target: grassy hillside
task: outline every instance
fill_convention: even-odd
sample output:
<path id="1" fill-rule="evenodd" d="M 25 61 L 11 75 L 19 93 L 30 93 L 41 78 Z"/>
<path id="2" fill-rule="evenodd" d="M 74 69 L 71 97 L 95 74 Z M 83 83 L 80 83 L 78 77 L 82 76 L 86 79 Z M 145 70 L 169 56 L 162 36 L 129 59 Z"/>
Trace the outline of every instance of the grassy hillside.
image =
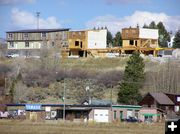
<path id="1" fill-rule="evenodd" d="M 12 87 L 13 79 L 17 78 L 17 77 L 20 72 L 21 77 L 15 84 L 14 91 L 15 89 L 15 97 L 14 99 L 18 102 L 31 102 L 56 103 L 60 103 L 63 95 L 64 85 L 64 79 L 65 81 L 67 100 L 68 103 L 78 103 L 84 96 L 88 95 L 94 98 L 101 99 L 111 99 L 111 92 L 112 94 L 112 98 L 114 103 L 116 103 L 117 94 L 119 89 L 119 83 L 123 76 L 123 72 L 129 57 L 113 58 L 91 58 L 69 59 L 55 59 L 51 57 L 45 57 L 47 58 L 33 59 L 26 59 L 22 58 L 14 59 L 0 59 L 0 63 L 12 69 L 7 73 L 6 90 L 7 94 Z M 144 84 L 143 89 L 140 90 L 142 95 L 150 91 L 163 91 L 180 92 L 180 78 L 178 74 L 180 74 L 180 63 L 176 61 L 162 62 L 155 61 L 148 58 L 144 58 L 145 66 L 145 80 Z M 87 93 L 85 90 L 88 85 L 90 87 L 90 91 Z M 0 65 L 0 70 L 4 70 L 1 67 Z"/>

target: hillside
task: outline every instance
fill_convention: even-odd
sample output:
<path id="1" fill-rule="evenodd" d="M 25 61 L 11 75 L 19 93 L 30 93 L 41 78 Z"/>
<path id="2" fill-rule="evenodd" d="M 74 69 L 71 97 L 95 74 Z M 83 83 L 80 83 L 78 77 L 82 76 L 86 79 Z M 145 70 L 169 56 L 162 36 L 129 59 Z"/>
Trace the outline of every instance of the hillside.
<path id="1" fill-rule="evenodd" d="M 14 59 L 9 59 L 1 60 L 0 64 L 6 65 L 7 67 L 11 68 L 7 74 L 6 89 L 6 93 L 9 93 L 10 89 L 14 91 L 14 101 L 24 103 L 22 102 L 49 103 L 58 103 L 62 102 L 63 93 L 64 89 L 64 81 L 65 84 L 67 103 L 79 103 L 85 96 L 89 96 L 93 98 L 100 99 L 106 99 L 110 100 L 112 95 L 113 102 L 116 103 L 117 95 L 119 88 L 119 83 L 123 77 L 123 73 L 128 57 L 114 58 L 93 58 L 71 59 L 57 59 L 46 57 L 47 58 L 33 59 L 26 59 L 22 58 Z M 171 61 L 160 63 L 162 62 L 153 61 L 149 58 L 145 58 L 144 61 L 145 61 L 146 79 L 144 83 L 144 87 L 141 90 L 142 95 L 149 91 L 164 91 L 179 92 L 180 90 L 179 79 L 178 74 L 180 73 L 179 62 L 171 60 Z M 89 91 L 85 90 L 88 85 Z M 18 79 L 15 81 L 12 79 L 14 78 Z M 4 71 L 1 66 L 0 70 Z"/>

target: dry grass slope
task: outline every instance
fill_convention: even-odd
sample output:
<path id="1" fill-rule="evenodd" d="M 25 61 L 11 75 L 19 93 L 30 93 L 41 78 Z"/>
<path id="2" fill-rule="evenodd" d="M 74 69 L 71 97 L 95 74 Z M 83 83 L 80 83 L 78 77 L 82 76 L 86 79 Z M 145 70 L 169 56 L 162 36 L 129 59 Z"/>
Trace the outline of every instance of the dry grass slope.
<path id="1" fill-rule="evenodd" d="M 16 121 L 0 120 L 0 134 L 154 134 L 152 133 L 160 134 L 164 134 L 164 124 L 154 124 L 150 125 L 144 124 L 131 124 L 127 123 L 107 124 L 98 124 L 92 123 L 88 124 L 74 123 L 69 122 L 67 123 L 63 123 L 59 121 L 45 122 L 34 123 L 26 121 Z"/>

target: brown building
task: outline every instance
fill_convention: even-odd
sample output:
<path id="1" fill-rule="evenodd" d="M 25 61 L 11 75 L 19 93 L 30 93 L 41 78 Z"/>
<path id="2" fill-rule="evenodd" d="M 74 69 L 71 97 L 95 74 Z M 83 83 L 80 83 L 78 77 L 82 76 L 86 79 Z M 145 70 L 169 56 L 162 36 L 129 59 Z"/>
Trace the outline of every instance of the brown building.
<path id="1" fill-rule="evenodd" d="M 139 105 L 141 105 L 143 107 L 153 108 L 157 108 L 163 112 L 166 113 L 170 110 L 170 111 L 172 110 L 173 112 L 174 108 L 175 103 L 174 105 L 174 103 L 166 94 L 162 93 L 154 93 L 150 92 L 148 93 L 147 93 L 139 103 Z"/>

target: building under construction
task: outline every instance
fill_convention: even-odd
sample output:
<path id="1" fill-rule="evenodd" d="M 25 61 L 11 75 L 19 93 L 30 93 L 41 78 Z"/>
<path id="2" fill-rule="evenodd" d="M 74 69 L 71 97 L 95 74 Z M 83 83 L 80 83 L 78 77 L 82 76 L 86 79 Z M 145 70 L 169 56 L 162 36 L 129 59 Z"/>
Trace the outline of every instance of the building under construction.
<path id="1" fill-rule="evenodd" d="M 45 46 L 48 48 L 56 48 L 56 54 L 58 50 L 63 57 L 100 57 L 119 56 L 123 54 L 132 54 L 133 51 L 138 51 L 143 54 L 147 55 L 151 54 L 156 56 L 160 50 L 167 50 L 167 48 L 159 48 L 158 41 L 159 35 L 157 29 L 133 28 L 126 28 L 122 29 L 122 47 L 110 47 L 112 48 L 107 47 L 107 29 L 92 30 L 70 31 L 67 29 L 34 29 L 14 31 L 7 31 L 7 42 L 8 46 L 7 48 L 9 52 L 16 53 L 20 55 L 28 57 L 36 55 Z"/>

